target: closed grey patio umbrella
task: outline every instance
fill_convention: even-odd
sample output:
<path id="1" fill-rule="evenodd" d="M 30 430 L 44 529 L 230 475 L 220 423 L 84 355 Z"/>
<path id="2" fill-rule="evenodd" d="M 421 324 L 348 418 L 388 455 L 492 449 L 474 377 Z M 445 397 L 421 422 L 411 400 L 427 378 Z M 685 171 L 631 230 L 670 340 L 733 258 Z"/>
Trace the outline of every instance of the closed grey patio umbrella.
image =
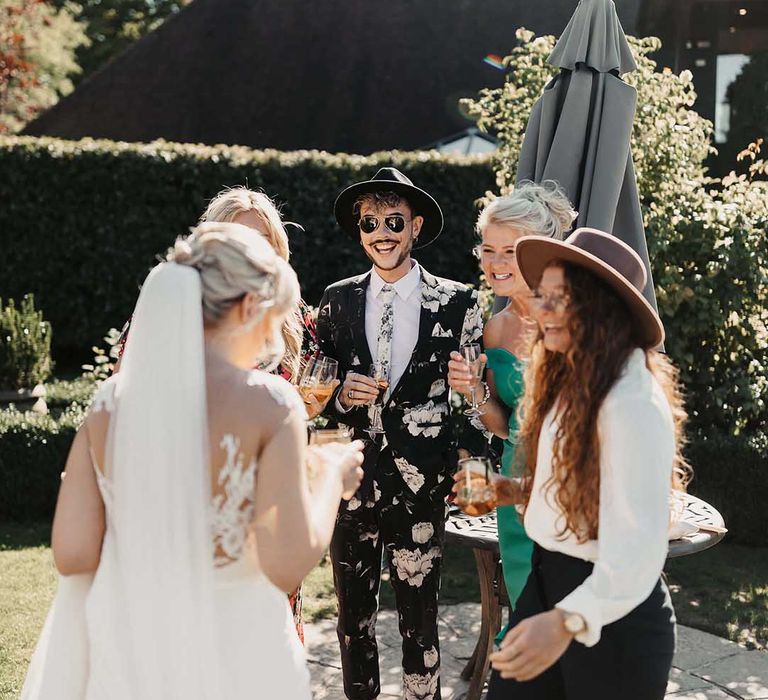
<path id="1" fill-rule="evenodd" d="M 588 226 L 612 233 L 633 248 L 641 257 L 649 274 L 644 296 L 657 309 L 630 145 L 637 98 L 636 90 L 621 79 L 621 74 L 637 69 L 612 0 L 581 0 L 548 60 L 561 71 L 548 84 L 532 109 L 526 129 L 517 171 L 517 182 L 554 180 L 560 184 L 579 213 L 575 226 Z"/>

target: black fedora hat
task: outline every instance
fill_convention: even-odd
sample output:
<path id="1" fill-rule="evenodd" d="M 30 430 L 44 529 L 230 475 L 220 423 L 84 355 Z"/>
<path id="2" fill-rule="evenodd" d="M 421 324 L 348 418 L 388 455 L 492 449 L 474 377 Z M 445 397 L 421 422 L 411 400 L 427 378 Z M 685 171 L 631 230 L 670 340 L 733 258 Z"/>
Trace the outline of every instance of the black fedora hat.
<path id="1" fill-rule="evenodd" d="M 342 229 L 357 242 L 361 239 L 357 220 L 353 212 L 354 203 L 361 194 L 380 192 L 393 192 L 405 198 L 412 207 L 414 215 L 422 216 L 424 221 L 414 249 L 422 248 L 435 240 L 443 229 L 443 215 L 439 205 L 431 195 L 414 185 L 410 179 L 394 167 L 384 167 L 377 172 L 372 179 L 354 184 L 343 190 L 337 198 L 334 207 L 335 216 Z"/>

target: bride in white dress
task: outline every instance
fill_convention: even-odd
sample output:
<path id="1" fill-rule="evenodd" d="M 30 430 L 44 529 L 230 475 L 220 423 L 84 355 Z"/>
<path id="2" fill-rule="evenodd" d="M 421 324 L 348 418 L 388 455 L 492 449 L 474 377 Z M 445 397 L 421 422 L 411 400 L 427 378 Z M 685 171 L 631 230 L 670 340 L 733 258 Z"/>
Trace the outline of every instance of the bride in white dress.
<path id="1" fill-rule="evenodd" d="M 202 224 L 149 274 L 141 291 L 120 373 L 103 384 L 72 447 L 58 500 L 52 535 L 53 556 L 62 578 L 21 694 L 24 700 L 307 700 L 311 697 L 304 653 L 295 631 L 286 597 L 316 564 L 329 544 L 340 497 L 350 498 L 361 479 L 361 443 L 306 449 L 305 411 L 295 389 L 277 376 L 248 368 L 280 361 L 283 349 L 279 327 L 298 299 L 299 289 L 294 272 L 261 237 L 236 224 Z M 314 473 L 311 497 L 307 477 L 308 460 Z"/>

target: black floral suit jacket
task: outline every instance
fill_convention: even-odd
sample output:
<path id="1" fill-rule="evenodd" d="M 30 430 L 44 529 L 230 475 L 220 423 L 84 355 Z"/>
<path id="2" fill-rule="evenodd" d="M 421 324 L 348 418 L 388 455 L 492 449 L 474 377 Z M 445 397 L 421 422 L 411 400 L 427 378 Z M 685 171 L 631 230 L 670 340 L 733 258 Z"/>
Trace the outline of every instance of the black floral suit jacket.
<path id="1" fill-rule="evenodd" d="M 476 291 L 460 283 L 434 276 L 422 268 L 421 287 L 422 297 L 418 339 L 409 363 L 401 379 L 393 389 L 382 413 L 385 435 L 367 448 L 364 466 L 365 474 L 358 497 L 367 497 L 380 459 L 391 458 L 407 487 L 418 496 L 445 497 L 450 490 L 457 460 L 457 447 L 463 447 L 478 455 L 486 444 L 482 433 L 465 422 L 463 430 L 457 430 L 451 420 L 447 375 L 450 352 L 469 342 L 481 342 L 483 322 Z M 370 272 L 335 283 L 327 288 L 320 304 L 317 328 L 319 349 L 323 354 L 338 360 L 341 380 L 350 371 L 367 374 L 372 361 L 365 331 L 365 303 L 370 276 Z M 324 412 L 329 418 L 353 428 L 356 437 L 371 440 L 363 430 L 369 426 L 368 407 L 356 407 L 345 413 L 337 411 L 335 395 Z"/>

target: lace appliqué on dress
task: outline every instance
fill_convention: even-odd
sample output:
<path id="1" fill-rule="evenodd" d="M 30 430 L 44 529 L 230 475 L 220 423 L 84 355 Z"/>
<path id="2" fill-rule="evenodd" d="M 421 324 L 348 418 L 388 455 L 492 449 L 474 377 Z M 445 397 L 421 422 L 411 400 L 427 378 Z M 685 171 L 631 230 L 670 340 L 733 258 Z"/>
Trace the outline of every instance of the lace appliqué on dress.
<path id="1" fill-rule="evenodd" d="M 94 395 L 90 409 L 92 413 L 104 412 L 113 413 L 115 409 L 115 397 L 114 395 L 116 386 L 114 378 L 109 378 L 101 383 Z M 110 518 L 113 499 L 113 490 L 112 483 L 108 477 L 104 474 L 101 467 L 98 463 L 93 448 L 89 445 L 89 453 L 99 489 L 106 507 L 107 518 Z"/>
<path id="2" fill-rule="evenodd" d="M 221 438 L 220 447 L 227 452 L 226 462 L 219 473 L 218 482 L 223 491 L 212 498 L 212 529 L 215 552 L 215 566 L 224 566 L 240 558 L 242 554 L 249 527 L 254 515 L 254 492 L 256 465 L 255 458 L 246 466 L 244 457 L 240 450 L 240 440 L 231 434 L 226 434 Z"/>
<path id="3" fill-rule="evenodd" d="M 112 413 L 115 407 L 115 378 L 109 378 L 102 383 L 97 390 L 92 401 L 91 407 L 91 411 L 96 412 L 105 411 Z"/>

